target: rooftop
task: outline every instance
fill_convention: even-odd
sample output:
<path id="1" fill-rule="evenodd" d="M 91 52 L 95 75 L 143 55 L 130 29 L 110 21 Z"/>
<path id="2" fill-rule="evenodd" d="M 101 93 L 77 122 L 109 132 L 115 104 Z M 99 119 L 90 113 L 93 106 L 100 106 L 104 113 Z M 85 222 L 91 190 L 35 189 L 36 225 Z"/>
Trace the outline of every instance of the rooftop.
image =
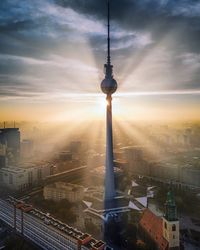
<path id="1" fill-rule="evenodd" d="M 45 186 L 45 187 L 49 188 L 64 189 L 70 191 L 76 191 L 81 189 L 82 191 L 84 188 L 84 187 L 80 185 L 70 183 L 60 182 L 55 182 L 55 183 Z"/>
<path id="2" fill-rule="evenodd" d="M 127 207 L 129 203 L 129 200 L 122 196 L 119 196 L 117 197 L 112 201 L 108 205 L 109 209 L 121 208 L 122 207 Z M 105 211 L 105 206 L 104 201 L 102 201 L 94 200 L 92 204 L 92 207 L 91 208 L 97 211 Z"/>
<path id="3" fill-rule="evenodd" d="M 163 232 L 162 227 L 162 218 L 157 216 L 152 212 L 148 209 L 145 209 L 143 212 L 142 217 L 139 224 L 141 224 L 140 225 L 157 245 L 160 250 L 166 250 L 168 245 L 168 244 L 167 240 L 163 237 L 162 232 Z"/>
<path id="4" fill-rule="evenodd" d="M 126 212 L 128 212 L 132 209 L 129 206 L 129 200 L 121 196 L 122 197 L 116 197 L 116 199 L 110 204 L 109 205 L 107 209 L 105 209 L 105 205 L 104 202 L 95 200 L 94 202 L 84 202 L 87 207 L 84 212 L 89 214 L 95 217 L 99 218 L 103 220 L 107 220 L 107 215 L 118 214 Z"/>

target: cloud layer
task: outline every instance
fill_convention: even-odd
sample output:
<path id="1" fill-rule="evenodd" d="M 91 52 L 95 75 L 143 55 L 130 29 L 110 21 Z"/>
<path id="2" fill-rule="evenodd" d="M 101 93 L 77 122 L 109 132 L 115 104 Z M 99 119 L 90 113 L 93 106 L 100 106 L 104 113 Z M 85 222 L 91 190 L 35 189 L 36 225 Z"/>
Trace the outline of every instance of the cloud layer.
<path id="1" fill-rule="evenodd" d="M 58 96 L 63 93 L 69 94 L 74 93 L 100 93 L 99 85 L 103 75 L 102 67 L 105 61 L 106 45 L 106 0 L 75 0 L 5 0 L 0 2 L 0 100 L 4 100 L 28 98 L 35 98 L 49 96 Z M 128 0 L 111 0 L 112 33 L 112 57 L 115 75 L 119 83 L 119 92 L 129 92 L 190 91 L 195 92 L 200 90 L 200 3 L 195 0 L 142 0 L 138 1 Z"/>

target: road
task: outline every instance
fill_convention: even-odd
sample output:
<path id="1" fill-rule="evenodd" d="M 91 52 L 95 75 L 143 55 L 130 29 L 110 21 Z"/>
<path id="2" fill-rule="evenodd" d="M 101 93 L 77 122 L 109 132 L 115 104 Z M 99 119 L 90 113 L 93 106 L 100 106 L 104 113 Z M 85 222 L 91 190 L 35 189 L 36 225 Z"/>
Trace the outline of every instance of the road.
<path id="1" fill-rule="evenodd" d="M 43 222 L 29 214 L 24 213 L 24 236 L 26 237 L 37 245 L 43 249 L 54 250 L 73 250 L 77 249 L 77 244 L 73 242 L 68 238 L 67 239 L 67 235 L 63 234 L 57 230 L 47 225 Z M 14 209 L 12 205 L 5 201 L 0 199 L 0 219 L 10 226 L 13 227 L 13 211 Z M 16 216 L 16 228 L 17 232 L 21 232 L 21 211 L 17 209 Z"/>

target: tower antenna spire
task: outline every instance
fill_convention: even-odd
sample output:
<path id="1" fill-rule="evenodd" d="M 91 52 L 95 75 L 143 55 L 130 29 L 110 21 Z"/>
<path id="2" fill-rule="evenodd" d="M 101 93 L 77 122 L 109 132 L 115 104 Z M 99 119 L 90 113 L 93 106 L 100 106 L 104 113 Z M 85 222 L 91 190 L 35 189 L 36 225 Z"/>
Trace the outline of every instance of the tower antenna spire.
<path id="1" fill-rule="evenodd" d="M 107 64 L 110 65 L 111 63 L 110 48 L 110 2 L 111 1 L 107 0 Z"/>
<path id="2" fill-rule="evenodd" d="M 110 0 L 107 0 L 107 61 L 105 65 L 104 63 L 104 71 L 106 79 L 112 79 L 113 77 L 113 65 L 111 65 L 111 61 L 110 48 Z"/>

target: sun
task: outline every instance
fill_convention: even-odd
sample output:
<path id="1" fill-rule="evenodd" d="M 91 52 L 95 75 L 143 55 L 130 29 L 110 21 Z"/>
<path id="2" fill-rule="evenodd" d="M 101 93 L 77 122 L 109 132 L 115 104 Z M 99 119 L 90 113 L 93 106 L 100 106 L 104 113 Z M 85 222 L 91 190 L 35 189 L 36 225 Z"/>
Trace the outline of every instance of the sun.
<path id="1" fill-rule="evenodd" d="M 97 112 L 99 115 L 103 115 L 107 112 L 106 111 L 107 102 L 105 97 L 100 97 L 96 100 L 96 104 Z"/>
<path id="2" fill-rule="evenodd" d="M 103 97 L 98 97 L 95 102 L 95 106 L 93 110 L 94 110 L 95 116 L 100 117 L 105 117 L 106 113 L 106 110 L 108 103 L 106 99 L 106 97 L 102 96 Z M 114 116 L 118 116 L 120 112 L 118 111 L 121 111 L 119 103 L 119 101 L 113 98 L 113 103 L 112 107 Z"/>

